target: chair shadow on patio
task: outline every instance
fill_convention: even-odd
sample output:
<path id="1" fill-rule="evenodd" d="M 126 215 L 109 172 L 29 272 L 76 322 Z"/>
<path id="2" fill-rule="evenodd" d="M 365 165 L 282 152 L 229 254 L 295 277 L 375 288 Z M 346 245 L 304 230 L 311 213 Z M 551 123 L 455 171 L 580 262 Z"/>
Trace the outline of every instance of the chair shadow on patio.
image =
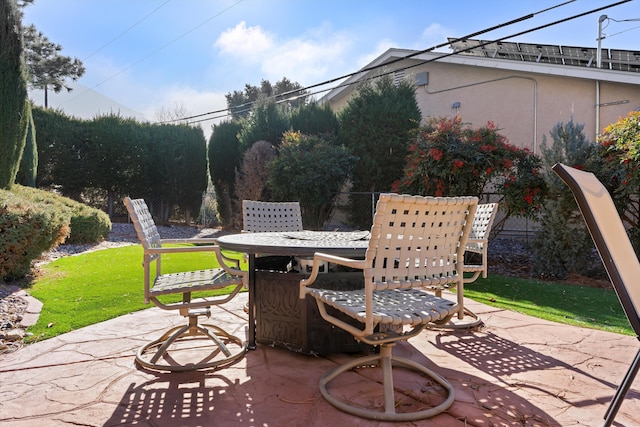
<path id="1" fill-rule="evenodd" d="M 580 388 L 580 384 L 595 381 L 610 389 L 613 395 L 617 385 L 596 376 L 584 369 L 577 367 L 583 363 L 571 365 L 496 335 L 490 332 L 459 332 L 433 337 L 434 345 L 438 348 L 498 380 L 493 386 L 503 385 L 529 389 L 534 393 L 545 394 L 563 401 L 568 405 L 576 407 L 592 406 L 598 404 L 607 405 L 611 399 L 610 395 L 602 395 L 595 398 Z M 640 398 L 640 394 L 630 390 L 628 398 Z M 589 366 L 589 355 L 584 355 L 584 367 Z M 545 376 L 541 378 L 541 371 L 545 371 Z M 580 396 L 581 400 L 577 400 L 572 396 Z M 543 380 L 553 378 L 552 382 Z"/>
<path id="2" fill-rule="evenodd" d="M 311 426 L 331 424 L 361 426 L 371 422 L 338 410 L 323 399 L 316 384 L 327 369 L 356 355 L 339 354 L 317 357 L 295 353 L 283 349 L 261 346 L 234 365 L 223 370 L 160 374 L 151 379 L 146 374 L 135 377 L 125 376 L 119 381 L 113 383 L 103 399 L 118 405 L 103 427 L 142 424 L 169 426 L 190 425 L 196 426 L 213 425 L 306 425 Z M 445 412 L 432 419 L 440 426 L 459 426 L 462 420 L 471 425 L 485 425 L 490 419 L 496 425 L 509 425 L 515 420 L 535 420 L 540 426 L 560 426 L 552 417 L 506 387 L 466 373 L 437 364 L 408 342 L 397 345 L 398 353 L 439 371 L 452 382 L 457 394 L 454 404 Z M 406 381 L 399 381 L 420 392 L 419 401 L 411 399 L 411 393 L 406 393 L 403 405 L 430 405 L 432 400 L 442 399 L 442 390 L 434 383 L 413 377 L 410 371 L 398 370 L 398 377 L 408 376 Z M 357 387 L 345 389 L 345 393 L 353 393 L 353 399 L 359 403 L 367 402 L 370 397 L 367 381 L 376 380 L 362 369 Z M 380 421 L 377 425 L 392 425 Z"/>

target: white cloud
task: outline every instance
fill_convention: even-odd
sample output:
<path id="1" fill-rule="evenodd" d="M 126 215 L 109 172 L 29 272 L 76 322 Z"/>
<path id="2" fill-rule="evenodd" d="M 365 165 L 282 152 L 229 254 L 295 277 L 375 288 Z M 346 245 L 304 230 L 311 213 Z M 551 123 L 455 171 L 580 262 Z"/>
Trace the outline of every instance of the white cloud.
<path id="1" fill-rule="evenodd" d="M 337 70 L 344 68 L 344 59 L 351 45 L 349 37 L 342 33 L 333 31 L 328 25 L 308 30 L 305 34 L 298 37 L 284 40 L 278 39 L 273 35 L 266 32 L 260 27 L 247 27 L 244 20 L 232 29 L 224 31 L 214 44 L 222 54 L 230 56 L 238 63 L 253 64 L 259 67 L 263 74 L 262 78 L 273 81 L 286 77 L 303 85 L 312 84 L 328 77 L 332 77 L 337 74 Z"/>
<path id="2" fill-rule="evenodd" d="M 279 79 L 285 76 L 304 85 L 315 83 L 328 77 L 333 77 L 339 69 L 344 66 L 343 58 L 349 47 L 349 41 L 341 35 L 337 35 L 319 41 L 312 39 L 294 39 L 280 45 L 264 58 L 262 65 L 263 70 L 271 79 Z"/>
<path id="3" fill-rule="evenodd" d="M 262 57 L 266 51 L 271 50 L 274 44 L 273 37 L 264 31 L 260 26 L 252 27 L 247 27 L 246 22 L 242 21 L 233 28 L 223 32 L 213 45 L 220 49 L 222 53 L 242 58 L 243 57 L 249 59 L 254 58 L 256 54 Z"/>

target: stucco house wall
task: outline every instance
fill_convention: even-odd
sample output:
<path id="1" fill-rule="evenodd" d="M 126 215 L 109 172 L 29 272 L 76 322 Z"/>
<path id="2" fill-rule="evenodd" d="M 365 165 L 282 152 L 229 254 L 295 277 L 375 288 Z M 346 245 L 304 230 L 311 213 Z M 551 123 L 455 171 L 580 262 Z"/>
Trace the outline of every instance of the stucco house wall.
<path id="1" fill-rule="evenodd" d="M 353 83 L 385 73 L 414 82 L 418 76 L 428 73 L 428 82 L 424 85 L 416 85 L 416 97 L 424 120 L 430 117 L 445 117 L 459 114 L 464 122 L 479 126 L 492 120 L 511 143 L 539 154 L 543 135 L 549 139 L 549 132 L 556 123 L 569 121 L 573 116 L 574 122 L 584 124 L 584 133 L 589 140 L 593 140 L 604 128 L 629 112 L 640 108 L 640 73 L 518 61 L 472 57 L 460 54 L 441 58 L 442 54 L 426 53 L 350 77 L 347 81 Z M 321 101 L 330 103 L 335 112 L 344 107 L 357 88 L 357 83 L 330 91 Z M 364 68 L 371 68 L 410 54 L 409 50 L 391 49 Z"/>
<path id="2" fill-rule="evenodd" d="M 562 65 L 480 57 L 460 54 L 448 56 L 442 53 L 423 53 L 411 58 L 402 59 L 417 52 L 403 49 L 390 49 L 322 98 L 320 102 L 329 102 L 336 113 L 345 106 L 361 81 L 388 74 L 397 79 L 404 78 L 411 82 L 424 82 L 427 72 L 426 84 L 416 84 L 416 96 L 424 122 L 430 117 L 450 117 L 458 113 L 465 122 L 477 127 L 491 120 L 513 144 L 539 154 L 543 136 L 551 143 L 549 132 L 557 122 L 569 122 L 573 116 L 574 122 L 584 124 L 584 134 L 592 142 L 605 127 L 634 110 L 640 109 L 640 73 Z M 501 228 L 501 237 L 528 239 L 539 228 L 537 222 L 519 218 L 510 218 Z M 498 223 L 504 216 L 499 212 Z"/>

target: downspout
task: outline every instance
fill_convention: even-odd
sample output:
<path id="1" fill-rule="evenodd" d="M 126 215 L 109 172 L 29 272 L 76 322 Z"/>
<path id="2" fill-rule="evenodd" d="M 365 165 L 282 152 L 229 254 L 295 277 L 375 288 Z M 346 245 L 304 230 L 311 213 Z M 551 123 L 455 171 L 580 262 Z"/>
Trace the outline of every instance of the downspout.
<path id="1" fill-rule="evenodd" d="M 596 97 L 595 102 L 596 106 L 595 113 L 595 134 L 596 140 L 600 130 L 599 132 L 600 114 L 600 81 L 596 79 Z"/>

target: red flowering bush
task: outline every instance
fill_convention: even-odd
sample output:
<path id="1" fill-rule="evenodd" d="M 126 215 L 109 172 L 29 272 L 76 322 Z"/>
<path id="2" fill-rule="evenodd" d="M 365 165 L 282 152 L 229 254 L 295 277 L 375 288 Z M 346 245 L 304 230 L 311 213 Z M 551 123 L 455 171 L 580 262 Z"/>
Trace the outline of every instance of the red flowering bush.
<path id="1" fill-rule="evenodd" d="M 394 184 L 392 191 L 422 195 L 443 196 L 453 196 L 470 195 L 479 197 L 486 191 L 494 191 L 502 195 L 501 204 L 507 214 L 534 218 L 547 192 L 546 183 L 539 174 L 540 159 L 528 151 L 519 148 L 509 143 L 491 121 L 476 130 L 463 123 L 460 117 L 433 119 L 425 126 L 419 129 L 414 142 L 410 145 L 402 178 Z"/>

